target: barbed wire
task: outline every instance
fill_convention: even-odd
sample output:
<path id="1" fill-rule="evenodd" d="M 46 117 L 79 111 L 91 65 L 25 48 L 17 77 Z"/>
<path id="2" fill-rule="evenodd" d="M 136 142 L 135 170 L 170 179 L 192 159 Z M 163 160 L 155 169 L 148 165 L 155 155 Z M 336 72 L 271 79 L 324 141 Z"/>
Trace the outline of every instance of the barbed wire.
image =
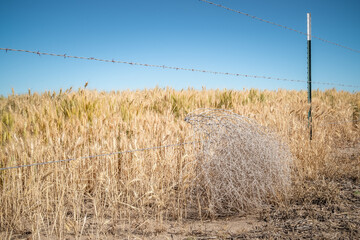
<path id="1" fill-rule="evenodd" d="M 225 72 L 213 71 L 188 68 L 177 67 L 162 65 L 147 64 L 134 62 L 122 61 L 111 59 L 113 60 L 95 58 L 93 57 L 82 57 L 63 54 L 45 53 L 47 52 L 34 51 L 19 49 L 4 48 L 0 48 L 0 49 L 6 52 L 10 51 L 17 52 L 22 52 L 34 54 L 41 56 L 42 55 L 55 56 L 59 57 L 79 59 L 99 61 L 104 62 L 119 63 L 139 66 L 152 67 L 167 69 L 187 71 L 207 73 L 218 75 L 224 75 L 240 77 L 253 78 L 257 79 L 257 78 L 273 80 L 282 81 L 294 82 L 305 83 L 308 81 L 304 80 L 298 80 L 283 78 L 272 77 L 268 76 L 264 76 L 245 74 Z M 349 85 L 340 83 L 320 82 L 312 82 L 313 84 L 317 84 L 334 86 L 338 86 L 354 88 L 360 88 L 360 86 L 354 85 Z"/>
<path id="2" fill-rule="evenodd" d="M 152 150 L 164 148 L 174 147 L 192 144 L 196 142 L 184 142 L 182 143 L 172 144 L 160 146 L 143 148 L 139 149 L 127 150 L 125 151 L 115 152 L 103 154 L 88 156 L 77 158 L 73 158 L 60 160 L 45 162 L 29 164 L 16 166 L 0 168 L 0 171 L 12 169 L 16 169 L 20 168 L 36 166 L 43 165 L 58 163 L 63 162 L 68 162 L 76 160 L 89 159 L 100 157 L 115 155 L 117 155 L 129 153 Z"/>
<path id="3" fill-rule="evenodd" d="M 308 119 L 301 119 L 297 120 L 301 123 L 301 125 L 305 127 L 309 127 L 310 125 L 315 126 L 322 126 L 335 125 L 339 125 L 350 124 L 359 125 L 360 123 L 360 119 L 348 120 L 332 121 L 324 120 L 320 120 L 316 118 L 313 117 L 310 123 Z"/>
<path id="4" fill-rule="evenodd" d="M 165 145 L 152 147 L 143 148 L 130 150 L 115 152 L 96 155 L 87 156 L 75 158 L 65 159 L 52 161 L 44 162 L 29 164 L 15 166 L 0 168 L 0 171 L 28 167 L 44 165 L 57 163 L 75 161 L 75 160 L 90 159 L 98 157 L 102 157 L 106 156 L 117 155 L 144 151 L 153 150 L 164 148 L 175 147 L 187 145 L 192 144 L 197 142 L 195 141 L 191 141 L 193 142 L 186 142 L 174 144 Z M 360 119 L 356 120 L 348 120 L 332 122 L 321 122 L 322 125 L 323 124 L 332 124 L 353 123 L 359 123 Z M 316 122 L 315 121 L 316 125 L 321 123 Z M 314 126 L 314 122 L 310 123 Z M 223 109 L 222 109 L 224 111 L 228 111 Z"/>
<path id="5" fill-rule="evenodd" d="M 322 82 L 313 81 L 312 80 L 312 84 L 326 85 L 333 86 L 340 86 L 345 87 L 356 88 L 360 88 L 360 85 L 351 85 L 339 83 Z M 306 82 L 308 81 L 303 81 Z"/>
<path id="6" fill-rule="evenodd" d="M 360 53 L 360 51 L 346 46 L 330 41 L 313 35 L 310 35 L 314 38 L 317 39 L 326 43 L 332 44 L 346 49 L 352 51 L 359 53 Z"/>
<path id="7" fill-rule="evenodd" d="M 298 33 L 302 35 L 308 36 L 307 35 L 307 33 L 302 31 L 285 26 L 274 22 L 263 19 L 258 17 L 238 10 L 232 9 L 228 7 L 206 0 L 199 0 L 199 1 L 225 9 L 229 11 L 235 12 L 257 20 L 263 22 L 279 27 Z M 337 43 L 318 37 L 311 34 L 312 37 L 317 39 L 326 43 L 332 44 L 346 49 L 355 52 L 360 53 L 360 50 L 354 49 Z"/>
<path id="8" fill-rule="evenodd" d="M 233 73 L 225 72 L 213 71 L 196 69 L 177 67 L 162 65 L 147 64 L 134 62 L 122 61 L 111 59 L 113 60 L 102 59 L 91 57 L 82 57 L 74 56 L 63 54 L 59 54 L 49 53 L 37 51 L 32 51 L 19 49 L 1 48 L 0 49 L 1 50 L 3 50 L 7 52 L 9 51 L 13 51 L 30 53 L 40 55 L 38 56 L 44 55 L 55 56 L 67 58 L 83 59 L 88 60 L 100 61 L 105 62 L 120 63 L 140 66 L 153 67 L 166 69 L 179 70 L 208 73 L 222 75 L 227 75 L 244 77 L 255 78 L 260 78 L 276 80 L 283 81 L 301 82 L 305 82 L 307 81 L 301 80 L 295 80 L 283 78 L 270 77 L 266 76 L 261 76 L 245 74 Z"/>
<path id="9" fill-rule="evenodd" d="M 323 124 L 336 125 L 340 125 L 345 123 L 349 123 L 358 124 L 360 123 L 360 119 L 354 120 L 350 120 L 336 121 L 332 122 L 324 121 L 317 121 L 316 118 L 311 119 L 316 121 L 311 122 L 314 126 L 314 122 L 317 124 Z"/>

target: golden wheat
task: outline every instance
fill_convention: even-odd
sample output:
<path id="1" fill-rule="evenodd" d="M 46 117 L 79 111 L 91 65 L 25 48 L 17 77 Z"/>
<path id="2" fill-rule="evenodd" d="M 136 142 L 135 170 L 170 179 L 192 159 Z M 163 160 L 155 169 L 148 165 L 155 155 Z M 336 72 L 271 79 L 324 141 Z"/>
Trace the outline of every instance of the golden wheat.
<path id="1" fill-rule="evenodd" d="M 359 178 L 359 159 L 344 166 L 337 155 L 339 147 L 355 146 L 360 140 L 360 94 L 333 90 L 313 92 L 313 142 L 309 141 L 307 114 L 309 107 L 305 91 L 261 91 L 253 89 L 241 91 L 221 90 L 199 90 L 190 89 L 178 91 L 168 88 L 164 89 L 157 88 L 143 91 L 100 92 L 87 90 L 51 92 L 15 95 L 0 99 L 0 167 L 6 167 L 107 153 L 180 142 L 192 141 L 193 130 L 184 120 L 185 115 L 197 108 L 224 108 L 252 119 L 278 133 L 289 146 L 295 159 L 293 178 L 297 181 L 349 174 Z M 178 219 L 189 217 L 187 205 L 188 191 L 195 173 L 190 163 L 194 160 L 193 148 L 190 144 L 179 147 L 115 155 L 90 159 L 80 159 L 70 162 L 0 171 L 0 231 L 8 235 L 29 231 L 36 236 L 56 236 L 63 239 L 66 233 L 78 237 L 87 232 L 98 234 L 110 232 L 112 226 L 124 224 L 135 224 L 151 219 L 158 221 Z"/>

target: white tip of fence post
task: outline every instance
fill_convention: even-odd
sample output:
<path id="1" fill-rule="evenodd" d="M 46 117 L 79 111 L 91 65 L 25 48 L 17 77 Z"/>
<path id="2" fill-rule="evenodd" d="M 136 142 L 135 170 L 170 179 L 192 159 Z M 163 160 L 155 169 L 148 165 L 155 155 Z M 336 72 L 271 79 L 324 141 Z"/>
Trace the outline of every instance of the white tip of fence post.
<path id="1" fill-rule="evenodd" d="M 310 41 L 311 39 L 311 13 L 307 13 L 307 40 Z"/>

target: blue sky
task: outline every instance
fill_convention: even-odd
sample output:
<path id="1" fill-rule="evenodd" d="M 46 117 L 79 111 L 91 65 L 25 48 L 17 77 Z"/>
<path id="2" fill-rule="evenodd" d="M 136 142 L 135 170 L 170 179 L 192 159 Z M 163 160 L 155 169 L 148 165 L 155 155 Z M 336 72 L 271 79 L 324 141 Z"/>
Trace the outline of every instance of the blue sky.
<path id="1" fill-rule="evenodd" d="M 0 0 L 0 47 L 116 60 L 227 72 L 303 80 L 307 80 L 307 42 L 305 36 L 268 24 L 195 0 L 139 0 L 105 1 L 83 0 L 71 1 L 67 0 L 57 1 Z M 5 96 L 11 93 L 11 87 L 18 93 L 25 93 L 30 89 L 34 92 L 57 91 L 71 87 L 77 88 L 89 81 L 89 89 L 109 90 L 139 89 L 168 86 L 178 89 L 192 87 L 199 89 L 203 86 L 209 89 L 221 88 L 236 89 L 250 88 L 271 89 L 306 89 L 306 83 L 299 83 L 218 75 L 153 68 L 47 56 L 38 56 L 26 53 L 0 51 L 0 94 Z M 219 4 L 306 32 L 306 12 L 312 12 L 312 34 L 316 36 L 360 50 L 360 0 L 304 0 L 300 1 L 278 0 L 212 0 Z M 312 44 L 312 81 L 341 83 L 352 85 L 360 85 L 360 54 L 313 39 Z M 334 87 L 314 84 L 313 88 L 325 89 Z M 346 87 L 335 88 L 350 91 L 359 91 L 359 89 Z"/>

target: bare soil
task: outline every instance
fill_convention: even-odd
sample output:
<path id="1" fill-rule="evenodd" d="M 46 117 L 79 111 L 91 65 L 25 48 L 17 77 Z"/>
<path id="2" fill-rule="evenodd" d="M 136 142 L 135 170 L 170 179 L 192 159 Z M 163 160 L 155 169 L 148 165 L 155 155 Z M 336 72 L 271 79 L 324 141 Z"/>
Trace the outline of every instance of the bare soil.
<path id="1" fill-rule="evenodd" d="M 305 239 L 360 239 L 360 182 L 351 180 L 343 180 L 336 182 L 329 183 L 321 182 L 313 183 L 309 182 L 309 188 L 312 188 L 311 184 L 325 186 L 329 189 L 328 193 L 337 195 L 331 198 L 323 197 L 327 195 L 323 195 L 316 197 L 311 197 L 312 201 L 300 201 L 291 203 L 288 207 L 273 207 L 265 210 L 255 215 L 250 215 L 239 217 L 233 217 L 214 220 L 202 221 L 188 220 L 181 222 L 164 222 L 160 224 L 156 222 L 146 221 L 140 224 L 132 225 L 120 224 L 114 227 L 109 225 L 103 235 L 94 235 L 89 231 L 85 231 L 79 239 L 184 239 L 188 240 L 195 239 Z M 38 239 L 40 236 L 34 236 L 30 232 L 26 233 L 13 235 L 10 239 Z M 77 239 L 74 235 L 65 235 L 63 239 Z M 52 239 L 57 238 L 42 235 L 40 239 Z M 0 237 L 6 237 L 0 234 Z"/>
<path id="2" fill-rule="evenodd" d="M 334 191 L 336 201 L 329 200 L 321 197 L 315 198 L 310 202 L 304 202 L 294 203 L 289 207 L 278 207 L 265 210 L 257 215 L 253 215 L 244 217 L 236 217 L 206 222 L 185 222 L 181 225 L 176 224 L 167 226 L 167 230 L 161 233 L 149 232 L 144 236 L 145 231 L 133 232 L 133 237 L 137 237 L 140 239 L 224 239 L 360 239 L 360 184 L 350 180 L 333 183 L 330 185 L 340 191 Z"/>

